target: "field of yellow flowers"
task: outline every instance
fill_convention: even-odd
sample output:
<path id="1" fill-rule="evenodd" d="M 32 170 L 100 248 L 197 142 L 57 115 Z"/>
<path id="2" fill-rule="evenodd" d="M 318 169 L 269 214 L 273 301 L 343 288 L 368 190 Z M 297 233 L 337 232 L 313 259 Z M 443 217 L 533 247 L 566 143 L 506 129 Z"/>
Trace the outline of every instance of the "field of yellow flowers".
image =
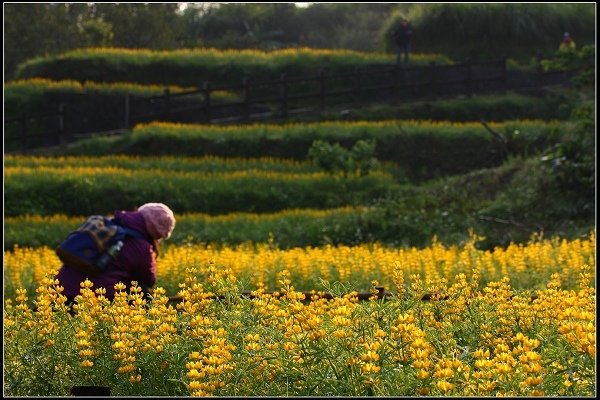
<path id="1" fill-rule="evenodd" d="M 464 245 L 447 247 L 437 243 L 425 249 L 388 249 L 378 244 L 280 250 L 272 243 L 226 247 L 186 245 L 166 247 L 158 261 L 159 279 L 151 298 L 145 299 L 135 284 L 127 291 L 121 285 L 112 303 L 88 281 L 84 282 L 72 315 L 65 306 L 65 298 L 53 276 L 60 265 L 51 248 L 18 248 L 5 252 L 4 363 L 5 395 L 67 396 L 71 387 L 79 385 L 110 386 L 112 395 L 205 396 L 369 395 L 386 396 L 594 396 L 596 391 L 595 344 L 595 231 L 586 238 L 576 240 L 532 239 L 531 243 L 486 251 L 476 249 L 477 235 Z M 358 301 L 357 291 L 372 291 L 373 297 L 367 301 Z M 391 295 L 378 300 L 376 287 L 383 285 Z M 175 293 L 182 299 L 176 304 L 168 300 Z M 253 297 L 241 296 L 243 290 L 252 290 Z M 301 290 L 315 289 L 309 299 Z M 425 293 L 431 294 L 431 301 L 421 301 Z"/>

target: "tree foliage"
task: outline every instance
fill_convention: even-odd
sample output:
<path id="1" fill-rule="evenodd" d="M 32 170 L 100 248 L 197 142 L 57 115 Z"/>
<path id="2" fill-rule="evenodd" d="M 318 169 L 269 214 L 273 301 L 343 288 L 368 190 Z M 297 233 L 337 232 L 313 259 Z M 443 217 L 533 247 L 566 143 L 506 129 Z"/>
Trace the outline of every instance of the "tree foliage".
<path id="1" fill-rule="evenodd" d="M 591 4 L 562 3 L 550 4 L 541 3 L 535 4 L 475 3 L 461 4 L 443 3 L 422 3 L 411 8 L 408 13 L 408 18 L 412 21 L 415 32 L 413 39 L 414 51 L 441 52 L 454 59 L 484 59 L 503 55 L 519 59 L 529 59 L 538 52 L 548 55 L 553 53 L 558 48 L 564 32 L 569 31 L 578 45 L 595 43 L 595 6 Z M 387 21 L 390 26 L 392 21 Z"/>
<path id="2" fill-rule="evenodd" d="M 17 65 L 30 58 L 59 53 L 77 48 L 106 46 L 111 47 L 162 49 L 205 47 L 268 50 L 292 47 L 343 49 L 363 51 L 394 51 L 388 33 L 402 15 L 411 19 L 414 31 L 412 51 L 419 53 L 443 53 L 454 59 L 470 58 L 488 58 L 502 54 L 511 57 L 532 57 L 538 50 L 548 54 L 557 48 L 564 31 L 569 31 L 579 46 L 593 43 L 595 39 L 594 5 L 590 4 L 544 4 L 360 3 L 314 3 L 305 8 L 298 8 L 292 3 L 189 3 L 184 10 L 180 3 L 9 3 L 4 5 L 5 79 L 11 79 Z"/>
<path id="3" fill-rule="evenodd" d="M 115 4 L 103 3 L 13 3 L 4 5 L 5 62 L 4 66 L 5 78 L 10 79 L 16 68 L 21 62 L 34 57 L 59 53 L 77 48 L 107 46 L 134 48 L 169 49 L 177 48 L 185 30 L 179 22 L 178 7 L 177 3 L 142 4 L 122 3 Z"/>
<path id="4" fill-rule="evenodd" d="M 114 35 L 112 44 L 117 47 L 160 49 L 172 49 L 178 46 L 177 40 L 184 34 L 184 27 L 179 24 L 178 3 L 158 3 L 154 4 L 124 3 L 111 4 L 107 3 L 92 3 L 91 7 L 93 11 L 92 16 L 95 20 L 107 21 L 110 25 Z"/>
<path id="5" fill-rule="evenodd" d="M 315 4 L 306 8 L 298 8 L 292 3 L 239 3 L 208 5 L 210 3 L 192 3 L 182 10 L 177 3 L 78 3 L 70 4 L 48 3 L 12 3 L 4 6 L 5 26 L 5 79 L 11 78 L 18 64 L 33 57 L 59 53 L 77 48 L 107 46 L 113 47 L 163 49 L 205 47 L 242 49 L 249 48 L 268 50 L 291 47 L 336 48 L 365 51 L 376 51 L 381 21 L 387 18 L 396 5 L 392 4 Z"/>
<path id="6" fill-rule="evenodd" d="M 10 75 L 19 63 L 29 58 L 42 55 L 60 52 L 79 46 L 89 45 L 89 31 L 92 27 L 82 22 L 89 19 L 88 8 L 83 4 L 72 4 L 16 3 L 4 5 L 4 31 L 5 45 L 4 49 L 5 69 L 5 75 Z"/>
<path id="7" fill-rule="evenodd" d="M 572 74 L 571 79 L 577 96 L 580 100 L 580 104 L 573 110 L 572 119 L 576 126 L 571 135 L 565 135 L 564 139 L 550 150 L 544 158 L 549 164 L 552 172 L 556 177 L 561 191 L 571 196 L 574 207 L 579 213 L 592 213 L 595 197 L 595 118 L 594 112 L 595 106 L 595 46 L 585 46 L 579 50 L 571 51 L 557 51 L 555 57 L 544 64 L 545 68 L 550 69 L 568 70 Z"/>

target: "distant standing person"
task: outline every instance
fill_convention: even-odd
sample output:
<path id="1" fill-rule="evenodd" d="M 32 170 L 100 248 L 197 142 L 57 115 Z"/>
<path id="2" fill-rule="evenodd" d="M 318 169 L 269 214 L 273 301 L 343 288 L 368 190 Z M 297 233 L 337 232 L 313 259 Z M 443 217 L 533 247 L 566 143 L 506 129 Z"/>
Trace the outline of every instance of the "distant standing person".
<path id="1" fill-rule="evenodd" d="M 574 50 L 576 49 L 576 45 L 572 38 L 568 32 L 563 33 L 563 39 L 559 47 L 559 50 Z"/>
<path id="2" fill-rule="evenodd" d="M 412 34 L 412 28 L 409 22 L 406 18 L 402 18 L 401 23 L 395 28 L 393 32 L 393 36 L 397 49 L 397 55 L 396 64 L 401 64 L 402 53 L 404 55 L 404 62 L 408 64 L 409 58 L 410 46 L 410 42 Z"/>

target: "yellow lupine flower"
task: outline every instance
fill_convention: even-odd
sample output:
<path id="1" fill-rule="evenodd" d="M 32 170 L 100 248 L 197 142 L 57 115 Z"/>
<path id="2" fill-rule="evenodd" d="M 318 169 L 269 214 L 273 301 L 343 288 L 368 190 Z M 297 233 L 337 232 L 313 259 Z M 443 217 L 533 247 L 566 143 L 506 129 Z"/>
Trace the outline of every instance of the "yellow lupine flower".
<path id="1" fill-rule="evenodd" d="M 366 374 L 378 373 L 379 372 L 381 368 L 378 366 L 372 363 L 366 363 L 361 366 L 361 371 Z"/>
<path id="2" fill-rule="evenodd" d="M 430 373 L 427 370 L 423 369 L 418 369 L 416 375 L 417 378 L 422 380 L 426 379 L 430 377 Z"/>
<path id="3" fill-rule="evenodd" d="M 446 392 L 450 391 L 454 389 L 455 385 L 451 383 L 444 380 L 442 380 L 437 382 L 436 383 L 436 387 L 442 391 L 442 392 Z"/>
<path id="4" fill-rule="evenodd" d="M 377 352 L 371 351 L 370 350 L 368 351 L 362 355 L 361 354 L 361 359 L 368 362 L 375 361 L 379 360 L 380 358 L 379 354 L 375 353 Z"/>

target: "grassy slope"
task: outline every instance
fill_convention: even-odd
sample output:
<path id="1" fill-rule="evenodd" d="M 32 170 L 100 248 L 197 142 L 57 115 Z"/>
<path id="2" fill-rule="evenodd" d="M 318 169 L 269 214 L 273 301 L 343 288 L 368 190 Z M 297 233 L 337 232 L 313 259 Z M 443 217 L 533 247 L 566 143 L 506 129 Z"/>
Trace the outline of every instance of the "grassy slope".
<path id="1" fill-rule="evenodd" d="M 366 218 L 361 217 L 353 221 L 352 229 L 361 230 L 361 238 L 365 240 L 377 240 L 396 245 L 427 245 L 434 235 L 445 243 L 458 243 L 468 238 L 468 228 L 474 228 L 476 232 L 488 237 L 480 246 L 488 247 L 507 244 L 511 241 L 524 242 L 535 232 L 543 232 L 545 236 L 557 235 L 572 237 L 585 234 L 594 227 L 595 212 L 590 206 L 589 199 L 583 201 L 577 192 L 564 190 L 556 174 L 556 157 L 542 161 L 542 154 L 527 159 L 512 159 L 499 167 L 469 172 L 465 174 L 414 185 L 405 185 L 394 195 L 374 200 L 375 210 Z M 419 105 L 392 107 L 386 105 L 360 110 L 360 120 L 375 120 L 389 116 L 412 115 L 422 118 L 431 113 L 454 116 L 459 120 L 477 120 L 470 111 L 479 115 L 501 104 L 512 117 L 513 113 L 531 112 L 536 103 L 527 98 L 506 95 L 481 99 L 467 99 L 463 101 L 426 103 Z M 557 113 L 556 118 L 566 118 L 573 106 L 573 96 L 559 91 L 539 101 L 544 104 L 538 111 L 545 114 L 554 108 Z M 317 244 L 337 240 L 334 236 L 318 233 L 312 240 Z M 285 246 L 294 246 L 298 241 L 294 232 L 286 231 L 285 235 Z M 338 242 L 358 240 L 356 236 L 340 233 Z M 333 219 L 329 222 L 334 225 L 337 220 Z"/>

